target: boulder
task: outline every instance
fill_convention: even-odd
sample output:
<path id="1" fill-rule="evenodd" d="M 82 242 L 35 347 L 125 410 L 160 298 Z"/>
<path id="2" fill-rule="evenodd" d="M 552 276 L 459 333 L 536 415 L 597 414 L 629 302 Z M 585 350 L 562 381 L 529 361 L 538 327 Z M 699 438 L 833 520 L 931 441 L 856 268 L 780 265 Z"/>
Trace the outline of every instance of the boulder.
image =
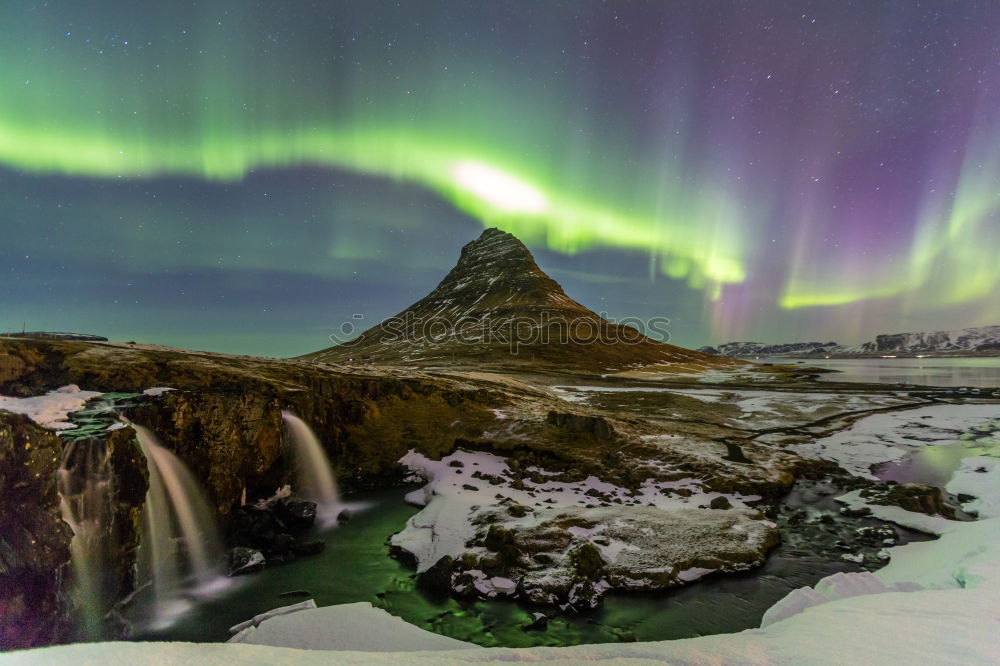
<path id="1" fill-rule="evenodd" d="M 709 509 L 723 510 L 727 510 L 732 508 L 732 506 L 728 499 L 724 496 L 719 496 L 711 500 L 709 504 Z"/>
<path id="2" fill-rule="evenodd" d="M 287 498 L 278 501 L 275 505 L 275 513 L 291 530 L 304 530 L 314 525 L 317 512 L 317 504 L 312 501 L 294 498 Z"/>
<path id="3" fill-rule="evenodd" d="M 596 547 L 591 543 L 587 542 L 580 545 L 570 552 L 570 559 L 578 576 L 589 581 L 596 581 L 600 579 L 604 572 L 605 562 Z"/>
<path id="4" fill-rule="evenodd" d="M 423 591 L 436 596 L 447 596 L 451 590 L 452 582 L 452 577 L 456 562 L 452 557 L 447 555 L 440 558 L 436 563 L 426 570 L 417 575 L 417 581 L 418 587 Z"/>
<path id="5" fill-rule="evenodd" d="M 257 550 L 240 546 L 232 548 L 228 553 L 229 576 L 233 576 L 252 573 L 262 570 L 266 564 L 265 558 L 261 552 Z"/>
<path id="6" fill-rule="evenodd" d="M 921 484 L 887 484 L 883 486 L 862 490 L 860 494 L 872 504 L 897 506 L 905 510 L 928 515 L 938 515 L 951 519 L 955 519 L 955 513 L 953 508 L 945 503 L 940 490 L 932 486 Z"/>
<path id="7" fill-rule="evenodd" d="M 551 411 L 547 414 L 546 423 L 576 434 L 588 434 L 600 439 L 612 439 L 616 434 L 614 428 L 608 420 L 603 417 Z"/>

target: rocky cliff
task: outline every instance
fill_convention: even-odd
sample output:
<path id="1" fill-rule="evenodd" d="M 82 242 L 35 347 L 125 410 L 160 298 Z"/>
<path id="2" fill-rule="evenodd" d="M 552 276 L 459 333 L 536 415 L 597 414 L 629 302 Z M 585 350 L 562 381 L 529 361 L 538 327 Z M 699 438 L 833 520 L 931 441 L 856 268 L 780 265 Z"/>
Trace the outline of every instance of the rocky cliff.
<path id="1" fill-rule="evenodd" d="M 402 473 L 397 461 L 410 447 L 433 453 L 449 449 L 457 439 L 477 437 L 495 418 L 489 409 L 502 404 L 501 392 L 484 383 L 474 384 L 450 378 L 388 370 L 375 373 L 359 369 L 309 363 L 192 352 L 152 346 L 13 339 L 0 340 L 0 394 L 34 396 L 54 386 L 75 383 L 99 391 L 139 392 L 157 385 L 177 389 L 127 409 L 130 420 L 153 429 L 167 447 L 174 450 L 202 482 L 220 514 L 225 516 L 246 490 L 250 498 L 267 496 L 288 479 L 287 461 L 283 459 L 281 409 L 290 409 L 310 424 L 324 443 L 345 489 L 388 485 L 397 481 Z"/>
<path id="2" fill-rule="evenodd" d="M 71 531 L 61 516 L 55 476 L 62 457 L 62 444 L 51 431 L 37 426 L 26 417 L 0 411 L 0 497 L 3 503 L 0 512 L 0 650 L 16 649 L 57 642 L 66 638 L 70 626 L 67 609 L 60 596 L 60 581 L 70 558 Z"/>

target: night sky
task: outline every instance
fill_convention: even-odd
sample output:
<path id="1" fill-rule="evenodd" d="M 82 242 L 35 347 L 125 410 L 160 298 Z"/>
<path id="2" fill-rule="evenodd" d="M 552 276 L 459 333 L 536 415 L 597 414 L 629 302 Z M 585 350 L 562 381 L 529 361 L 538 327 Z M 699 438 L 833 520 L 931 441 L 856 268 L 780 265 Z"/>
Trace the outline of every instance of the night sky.
<path id="1" fill-rule="evenodd" d="M 670 316 L 673 342 L 691 346 L 739 339 L 859 342 L 878 333 L 1000 324 L 1000 2 L 850 1 L 479 2 L 113 1 L 5 2 L 0 16 L 0 330 L 68 330 L 201 349 L 280 356 L 319 350 L 342 321 L 362 313 L 368 326 L 430 292 L 481 229 L 495 225 L 521 236 L 544 268 L 578 301 L 611 317 Z"/>

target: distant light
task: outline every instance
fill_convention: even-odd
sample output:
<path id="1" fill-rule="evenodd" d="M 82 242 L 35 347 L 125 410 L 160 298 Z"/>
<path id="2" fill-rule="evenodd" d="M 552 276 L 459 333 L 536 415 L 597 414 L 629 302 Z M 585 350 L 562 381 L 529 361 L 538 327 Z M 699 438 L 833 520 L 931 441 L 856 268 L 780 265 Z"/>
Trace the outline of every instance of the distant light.
<path id="1" fill-rule="evenodd" d="M 503 210 L 511 212 L 538 213 L 543 212 L 549 206 L 543 194 L 530 185 L 498 169 L 473 161 L 461 161 L 454 166 L 452 177 L 458 186 L 474 194 L 488 203 Z"/>

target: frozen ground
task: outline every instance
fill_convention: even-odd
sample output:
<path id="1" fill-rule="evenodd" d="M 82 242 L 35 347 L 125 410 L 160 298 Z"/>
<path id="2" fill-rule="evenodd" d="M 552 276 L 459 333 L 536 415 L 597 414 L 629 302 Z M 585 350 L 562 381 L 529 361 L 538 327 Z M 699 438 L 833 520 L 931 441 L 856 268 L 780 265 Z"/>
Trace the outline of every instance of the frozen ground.
<path id="1" fill-rule="evenodd" d="M 316 650 L 348 650 L 378 652 L 391 652 L 431 650 L 448 650 L 472 648 L 477 646 L 421 629 L 365 602 L 316 608 L 313 601 L 287 607 L 288 612 L 279 612 L 241 630 L 229 640 L 229 644 L 248 644 Z"/>
<path id="2" fill-rule="evenodd" d="M 446 555 L 464 563 L 451 577 L 454 590 L 487 598 L 517 596 L 541 604 L 591 606 L 610 589 L 658 589 L 688 583 L 716 570 L 737 571 L 760 565 L 768 548 L 776 542 L 776 526 L 744 503 L 760 498 L 706 491 L 697 479 L 681 478 L 671 481 L 649 479 L 634 492 L 591 476 L 579 482 L 557 481 L 553 472 L 531 469 L 539 481 L 513 476 L 505 458 L 488 453 L 458 451 L 436 462 L 412 451 L 400 461 L 427 483 L 406 496 L 409 502 L 423 507 L 389 543 L 415 557 L 418 572 L 425 572 Z M 601 559 L 590 564 L 601 573 L 584 574 L 577 562 L 584 547 Z M 503 548 L 489 542 L 502 538 L 519 551 L 502 563 L 496 560 Z M 707 509 L 714 499 L 723 502 L 723 508 Z"/>
<path id="3" fill-rule="evenodd" d="M 405 500 L 425 509 L 409 520 L 405 529 L 391 539 L 391 543 L 412 552 L 418 560 L 418 571 L 426 570 L 442 556 L 461 554 L 465 543 L 475 535 L 476 528 L 471 519 L 473 514 L 497 504 L 498 500 L 506 499 L 532 509 L 521 524 L 536 525 L 566 508 L 583 508 L 605 499 L 608 503 L 646 506 L 651 505 L 664 510 L 693 509 L 725 496 L 733 507 L 746 508 L 745 502 L 760 499 L 755 496 L 724 494 L 703 489 L 698 480 L 689 478 L 666 482 L 647 481 L 635 496 L 628 490 L 591 476 L 580 482 L 547 481 L 540 483 L 525 478 L 523 490 L 512 487 L 510 471 L 505 458 L 485 452 L 470 452 L 460 450 L 436 462 L 412 451 L 400 460 L 419 478 L 427 482 L 424 486 L 408 494 Z"/>
<path id="4" fill-rule="evenodd" d="M 1000 404 L 941 404 L 905 411 L 881 413 L 865 417 L 844 431 L 807 443 L 795 446 L 793 450 L 803 457 L 834 461 L 851 473 L 864 478 L 875 479 L 872 466 L 902 458 L 914 447 L 945 446 L 956 443 L 969 431 L 1000 418 Z"/>
<path id="5" fill-rule="evenodd" d="M 551 386 L 554 393 L 565 401 L 580 404 L 594 404 L 609 395 L 636 394 L 637 406 L 644 405 L 643 394 L 676 395 L 694 399 L 706 404 L 718 406 L 728 418 L 726 424 L 733 427 L 761 429 L 809 422 L 837 414 L 911 404 L 915 401 L 905 393 L 836 393 L 751 390 L 727 390 L 723 388 L 685 389 L 665 387 L 573 386 Z"/>
<path id="6" fill-rule="evenodd" d="M 87 401 L 93 398 L 99 397 L 103 393 L 92 391 L 82 391 L 77 385 L 67 385 L 49 392 L 44 395 L 25 398 L 8 397 L 0 395 L 0 409 L 15 413 L 24 414 L 37 423 L 55 429 L 69 429 L 77 427 L 66 420 L 69 413 L 80 410 Z"/>

